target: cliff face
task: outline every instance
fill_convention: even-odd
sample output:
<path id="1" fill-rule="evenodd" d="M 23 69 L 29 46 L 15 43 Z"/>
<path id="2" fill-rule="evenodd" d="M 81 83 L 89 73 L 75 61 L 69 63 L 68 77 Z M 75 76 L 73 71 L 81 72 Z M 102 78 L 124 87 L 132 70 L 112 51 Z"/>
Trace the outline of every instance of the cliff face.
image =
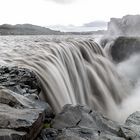
<path id="1" fill-rule="evenodd" d="M 140 15 L 127 15 L 121 18 L 111 18 L 110 22 L 108 24 L 108 35 L 115 36 L 139 36 L 140 34 Z"/>

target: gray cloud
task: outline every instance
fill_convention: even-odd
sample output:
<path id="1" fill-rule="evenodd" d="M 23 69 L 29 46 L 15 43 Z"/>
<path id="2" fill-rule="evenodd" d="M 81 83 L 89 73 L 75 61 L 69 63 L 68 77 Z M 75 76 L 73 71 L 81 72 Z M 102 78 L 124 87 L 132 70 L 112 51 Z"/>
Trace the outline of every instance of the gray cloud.
<path id="1" fill-rule="evenodd" d="M 62 4 L 67 4 L 72 3 L 77 0 L 45 0 L 47 1 L 51 1 Z"/>
<path id="2" fill-rule="evenodd" d="M 103 21 L 95 21 L 88 23 L 84 24 L 85 27 L 106 27 L 107 26 L 107 22 Z"/>

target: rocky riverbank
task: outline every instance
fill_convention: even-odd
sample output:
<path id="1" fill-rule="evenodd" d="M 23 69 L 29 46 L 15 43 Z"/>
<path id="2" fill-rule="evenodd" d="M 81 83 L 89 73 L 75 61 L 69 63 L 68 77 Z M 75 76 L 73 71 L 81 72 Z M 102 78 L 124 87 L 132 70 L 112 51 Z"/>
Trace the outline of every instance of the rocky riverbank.
<path id="1" fill-rule="evenodd" d="M 125 123 L 124 124 L 120 124 L 107 118 L 100 113 L 92 110 L 85 106 L 77 105 L 78 106 L 65 105 L 61 113 L 56 115 L 54 119 L 52 120 L 51 124 L 51 128 L 47 128 L 42 130 L 40 136 L 41 137 L 36 140 L 139 140 L 140 138 L 140 112 L 136 112 L 129 116 Z"/>
<path id="2" fill-rule="evenodd" d="M 41 91 L 39 82 L 36 76 L 33 72 L 29 70 L 24 68 L 12 67 L 0 67 L 0 140 L 34 140 L 36 137 L 40 132 L 43 127 L 45 121 L 49 120 L 53 116 L 52 111 L 49 105 L 43 101 L 39 100 L 38 96 L 40 92 Z"/>
<path id="3" fill-rule="evenodd" d="M 75 106 L 69 105 L 65 105 L 61 112 L 61 113 L 54 115 L 54 114 L 50 106 L 46 103 L 40 100 L 38 95 L 41 92 L 40 83 L 34 72 L 30 70 L 24 68 L 12 67 L 0 67 L 0 140 L 94 140 L 136 140 L 140 139 L 140 112 L 136 112 L 129 116 L 124 124 L 120 124 L 107 118 L 100 113 L 90 109 L 88 107 L 79 105 Z"/>

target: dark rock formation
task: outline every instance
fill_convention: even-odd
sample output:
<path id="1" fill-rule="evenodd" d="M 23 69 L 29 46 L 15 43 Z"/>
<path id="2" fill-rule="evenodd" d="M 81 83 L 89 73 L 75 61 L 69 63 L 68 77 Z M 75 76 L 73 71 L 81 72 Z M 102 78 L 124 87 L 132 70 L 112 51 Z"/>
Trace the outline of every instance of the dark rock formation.
<path id="1" fill-rule="evenodd" d="M 80 140 L 90 140 L 94 139 L 95 140 L 104 140 L 108 139 L 113 140 L 124 140 L 124 138 L 123 137 L 119 137 L 118 133 L 120 128 L 120 125 L 108 119 L 104 116 L 97 112 L 91 110 L 85 106 L 82 106 L 78 105 L 74 107 L 70 105 L 66 105 L 63 109 L 61 113 L 57 115 L 56 116 L 52 123 L 52 128 L 43 130 L 41 134 L 43 136 L 39 139 L 42 140 L 51 140 L 57 139 L 57 140 L 61 139 L 66 140 L 71 140 L 75 139 Z"/>
<path id="2" fill-rule="evenodd" d="M 51 124 L 52 128 L 49 128 L 43 129 L 40 135 L 37 140 L 139 140 L 140 138 L 140 112 L 136 112 L 129 116 L 124 125 L 118 123 L 110 120 L 98 112 L 90 110 L 90 109 L 84 106 L 82 106 L 78 105 L 74 107 L 70 105 L 66 105 L 63 109 L 61 113 L 57 115 L 56 116 Z"/>
<path id="3" fill-rule="evenodd" d="M 121 18 L 111 18 L 110 22 L 108 24 L 108 29 L 107 34 L 110 36 L 139 36 L 140 34 L 140 15 L 127 15 Z"/>
<path id="4" fill-rule="evenodd" d="M 99 40 L 99 45 L 100 43 L 101 47 L 105 48 L 106 46 L 106 45 L 110 44 L 110 42 L 114 41 L 114 38 L 108 37 L 109 36 L 104 36 Z"/>
<path id="5" fill-rule="evenodd" d="M 139 140 L 140 138 L 140 112 L 136 112 L 132 114 L 127 118 L 127 119 L 125 123 L 125 126 L 121 127 L 120 132 L 120 134 L 124 137 L 129 140 L 129 139 L 132 140 Z"/>
<path id="6" fill-rule="evenodd" d="M 26 134 L 27 136 L 26 132 L 19 132 L 15 130 L 9 129 L 0 129 L 0 140 L 25 140 L 26 138 Z"/>
<path id="7" fill-rule="evenodd" d="M 0 77 L 1 81 L 0 90 L 0 140 L 140 140 L 140 112 L 136 112 L 129 116 L 125 123 L 123 125 L 109 119 L 100 113 L 92 110 L 85 106 L 78 105 L 76 106 L 69 105 L 65 105 L 61 113 L 57 114 L 54 119 L 54 115 L 52 110 L 48 104 L 40 100 L 38 96 L 41 90 L 39 85 L 39 81 L 33 72 L 27 69 L 15 67 L 0 67 Z M 15 87 L 17 84 L 20 88 L 21 84 L 23 88 L 17 90 Z M 20 90 L 24 89 L 25 87 L 27 91 L 23 94 Z M 8 84 L 2 84 L 7 82 Z M 9 84 L 11 82 L 14 84 Z"/>
<path id="8" fill-rule="evenodd" d="M 34 73 L 28 69 L 15 67 L 0 67 L 0 140 L 33 140 L 39 133 L 43 127 L 45 121 L 48 122 L 52 119 L 53 115 L 52 111 L 49 105 L 43 101 L 39 100 L 38 96 L 41 90 L 39 84 L 38 80 Z"/>
<path id="9" fill-rule="evenodd" d="M 124 61 L 124 60 L 129 58 L 132 55 L 138 53 L 140 53 L 140 38 L 138 37 L 118 37 L 110 47 L 110 53 L 114 61 L 119 62 Z"/>
<path id="10" fill-rule="evenodd" d="M 22 136 L 26 139 L 34 139 L 36 136 L 40 131 L 43 125 L 43 121 L 45 120 L 45 113 L 44 109 L 39 106 L 36 105 L 35 102 L 32 101 L 22 95 L 20 95 L 7 89 L 1 87 L 0 92 L 0 132 L 4 131 L 2 130 L 4 129 L 8 129 L 9 133 L 12 133 L 12 135 L 16 134 L 17 135 L 21 137 Z M 1 139 L 3 138 L 4 140 L 5 135 L 0 135 Z M 11 138 L 14 140 L 15 140 L 14 137 Z M 9 140 L 8 137 L 7 140 Z M 16 131 L 13 131 L 14 130 Z"/>
<path id="11" fill-rule="evenodd" d="M 30 70 L 25 68 L 11 67 L 2 66 L 1 68 L 0 66 L 0 86 L 3 86 L 7 88 L 8 89 L 12 90 L 14 92 L 18 93 L 22 95 L 29 94 L 35 94 L 39 95 L 39 94 L 41 90 L 39 80 L 38 81 L 37 77 L 34 72 Z"/>

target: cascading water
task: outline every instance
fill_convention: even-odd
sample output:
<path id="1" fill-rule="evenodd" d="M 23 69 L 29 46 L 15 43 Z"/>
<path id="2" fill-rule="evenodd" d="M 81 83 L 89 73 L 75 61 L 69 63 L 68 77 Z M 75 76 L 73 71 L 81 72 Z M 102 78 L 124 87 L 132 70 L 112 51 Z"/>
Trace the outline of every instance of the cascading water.
<path id="1" fill-rule="evenodd" d="M 0 37 L 0 50 L 1 54 L 0 57 L 0 61 L 1 65 L 16 65 L 29 68 L 36 72 L 41 82 L 42 90 L 41 94 L 43 99 L 47 101 L 53 108 L 58 113 L 65 104 L 81 104 L 90 106 L 93 109 L 100 111 L 105 114 L 109 116 L 110 118 L 117 119 L 119 110 L 119 107 L 129 90 L 127 90 L 125 83 L 115 70 L 115 66 L 108 60 L 103 51 L 101 47 L 91 40 L 85 39 L 84 40 L 78 39 L 62 39 L 62 41 L 55 39 L 46 39 L 46 36 L 34 37 L 24 36 L 26 37 Z"/>

